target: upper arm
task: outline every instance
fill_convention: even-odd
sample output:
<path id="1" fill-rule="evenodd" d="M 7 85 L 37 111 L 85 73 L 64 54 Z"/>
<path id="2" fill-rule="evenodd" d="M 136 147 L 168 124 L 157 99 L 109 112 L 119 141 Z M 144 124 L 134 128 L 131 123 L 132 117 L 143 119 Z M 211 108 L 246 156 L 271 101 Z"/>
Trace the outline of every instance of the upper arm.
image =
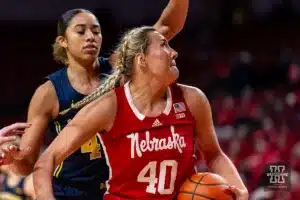
<path id="1" fill-rule="evenodd" d="M 207 98 L 203 92 L 197 88 L 192 87 L 182 86 L 183 91 L 186 101 L 191 112 L 194 117 L 195 121 L 195 128 L 196 136 L 200 149 L 204 156 L 206 161 L 209 163 L 216 156 L 220 154 L 221 150 L 216 134 L 213 122 L 211 109 L 210 104 Z"/>
<path id="2" fill-rule="evenodd" d="M 88 140 L 92 137 L 98 132 L 107 131 L 112 127 L 116 113 L 117 107 L 116 99 L 114 91 L 112 91 L 89 104 L 80 110 L 77 114 L 71 121 L 60 133 L 46 150 L 45 153 L 48 157 L 52 157 L 56 166 L 60 163 L 67 157 L 74 152 Z"/>
<path id="3" fill-rule="evenodd" d="M 55 112 L 58 113 L 58 100 L 55 91 L 54 87 L 50 81 L 49 81 L 44 84 L 38 87 L 34 94 L 32 98 L 29 106 L 27 120 L 31 125 L 25 132 L 22 136 L 20 147 L 23 148 L 30 148 L 30 152 L 28 156 L 35 161 L 40 151 L 40 148 L 43 142 L 45 132 L 48 126 L 49 121 L 55 114 Z"/>

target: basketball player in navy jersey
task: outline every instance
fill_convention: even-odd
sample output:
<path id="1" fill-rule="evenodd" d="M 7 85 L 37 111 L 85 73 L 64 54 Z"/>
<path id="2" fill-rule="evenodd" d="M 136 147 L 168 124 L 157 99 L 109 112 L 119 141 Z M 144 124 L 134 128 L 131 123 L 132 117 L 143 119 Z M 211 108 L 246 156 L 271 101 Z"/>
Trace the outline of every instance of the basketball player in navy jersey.
<path id="1" fill-rule="evenodd" d="M 49 81 L 39 87 L 33 96 L 30 105 L 28 115 L 28 120 L 33 126 L 23 135 L 20 148 L 30 147 L 30 151 L 19 156 L 23 152 L 12 152 L 8 155 L 15 158 L 11 165 L 11 169 L 18 173 L 25 175 L 29 174 L 32 170 L 44 139 L 47 126 L 52 134 L 51 142 L 67 124 L 78 111 L 73 109 L 66 113 L 62 111 L 71 107 L 95 89 L 100 84 L 101 74 L 111 72 L 111 64 L 115 63 L 116 56 L 112 55 L 110 59 L 106 58 L 98 58 L 99 53 L 102 41 L 101 28 L 99 23 L 95 16 L 89 11 L 81 9 L 76 9 L 65 12 L 58 24 L 58 35 L 53 46 L 55 59 L 63 63 L 66 67 L 48 76 Z M 58 166 L 53 176 L 53 189 L 56 199 L 80 199 L 98 200 L 102 198 L 101 194 L 104 184 L 108 177 L 108 172 L 102 149 L 99 140 L 98 135 L 95 133 L 91 138 Z M 188 7 L 188 0 L 170 0 L 158 21 L 154 27 L 167 38 L 170 39 L 176 35 L 183 27 L 186 18 Z"/>
<path id="2" fill-rule="evenodd" d="M 218 143 L 212 119 L 210 105 L 205 95 L 197 88 L 175 83 L 179 74 L 175 61 L 177 54 L 169 45 L 164 36 L 151 27 L 140 27 L 130 31 L 122 38 L 118 50 L 119 60 L 118 65 L 114 72 L 106 81 L 91 94 L 78 103 L 82 106 L 88 103 L 61 132 L 40 157 L 35 166 L 34 174 L 34 186 L 39 200 L 54 200 L 51 181 L 54 170 L 61 162 L 97 133 L 101 133 L 101 142 L 105 152 L 110 173 L 107 185 L 107 192 L 104 196 L 104 200 L 171 200 L 175 198 L 176 194 L 184 180 L 192 174 L 195 161 L 193 157 L 195 147 L 194 140 L 199 140 L 198 148 L 201 150 L 211 172 L 221 175 L 232 185 L 231 189 L 235 194 L 237 200 L 248 200 L 248 192 L 239 175 L 234 165 L 221 149 Z M 116 83 L 123 75 L 127 81 L 125 85 L 114 89 Z"/>

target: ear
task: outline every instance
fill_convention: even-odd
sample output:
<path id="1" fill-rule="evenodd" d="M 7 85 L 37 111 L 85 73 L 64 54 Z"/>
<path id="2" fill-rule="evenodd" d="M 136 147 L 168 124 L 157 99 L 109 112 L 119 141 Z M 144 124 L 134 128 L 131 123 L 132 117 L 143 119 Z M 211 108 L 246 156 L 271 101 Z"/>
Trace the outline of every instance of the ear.
<path id="1" fill-rule="evenodd" d="M 58 36 L 56 39 L 56 43 L 57 43 L 61 46 L 65 48 L 67 48 L 67 43 L 66 38 L 62 36 Z"/>
<path id="2" fill-rule="evenodd" d="M 147 64 L 146 59 L 144 54 L 140 53 L 136 56 L 136 58 L 138 66 L 143 67 L 141 68 L 145 68 Z"/>

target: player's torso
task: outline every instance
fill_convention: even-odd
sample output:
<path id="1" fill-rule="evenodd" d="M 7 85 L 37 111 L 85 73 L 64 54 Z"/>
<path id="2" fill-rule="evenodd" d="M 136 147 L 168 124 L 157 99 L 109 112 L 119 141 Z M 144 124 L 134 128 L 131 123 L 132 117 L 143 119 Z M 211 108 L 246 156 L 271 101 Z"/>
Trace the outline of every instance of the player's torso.
<path id="1" fill-rule="evenodd" d="M 138 112 L 134 113 L 135 108 L 128 103 L 128 93 L 123 96 L 121 91 L 117 91 L 118 105 L 118 113 L 114 126 L 111 131 L 101 136 L 104 143 L 106 153 L 108 154 L 108 160 L 111 171 L 111 178 L 108 184 L 108 192 L 114 195 L 124 197 L 130 199 L 172 199 L 176 193 L 184 179 L 192 173 L 194 162 L 194 121 L 185 103 L 182 95 L 177 87 L 171 88 L 169 93 L 172 98 L 168 98 L 166 109 L 163 114 L 157 117 L 147 117 L 143 118 Z M 125 84 L 125 89 L 129 86 Z M 106 195 L 108 200 L 110 195 Z M 122 87 L 117 90 L 122 90 Z"/>
<path id="2" fill-rule="evenodd" d="M 53 188 L 56 196 L 86 196 L 92 191 L 99 193 L 100 188 L 104 188 L 105 184 L 104 184 L 108 177 L 108 170 L 100 142 L 99 135 L 97 134 L 88 141 L 61 163 L 55 170 L 53 180 Z M 59 102 L 60 111 L 70 108 L 72 104 L 82 100 L 85 96 L 76 91 L 72 86 L 68 79 L 65 68 L 53 74 L 48 77 L 55 87 L 55 88 Z M 71 121 L 78 111 L 79 110 L 72 110 L 64 115 L 60 115 L 55 119 L 50 122 L 48 132 L 48 144 L 53 141 L 53 140 L 66 125 Z M 107 69 L 103 70 L 107 73 Z M 71 133 L 69 137 L 72 137 Z"/>

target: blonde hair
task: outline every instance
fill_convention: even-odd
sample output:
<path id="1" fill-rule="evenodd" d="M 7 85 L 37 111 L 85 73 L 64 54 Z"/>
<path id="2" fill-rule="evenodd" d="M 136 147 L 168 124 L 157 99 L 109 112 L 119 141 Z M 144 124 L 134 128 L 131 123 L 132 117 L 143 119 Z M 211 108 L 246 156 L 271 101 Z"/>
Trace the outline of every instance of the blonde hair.
<path id="1" fill-rule="evenodd" d="M 154 27 L 144 26 L 143 27 L 135 28 L 125 33 L 120 42 L 115 52 L 118 56 L 118 60 L 117 65 L 113 73 L 109 75 L 103 84 L 102 84 L 91 93 L 80 101 L 72 105 L 71 108 L 61 112 L 60 114 L 64 114 L 71 109 L 78 109 L 84 106 L 97 99 L 101 96 L 114 88 L 121 79 L 123 75 L 126 81 L 132 79 L 132 71 L 134 63 L 134 59 L 138 53 L 145 53 L 150 43 L 150 41 L 147 33 L 155 31 Z"/>

